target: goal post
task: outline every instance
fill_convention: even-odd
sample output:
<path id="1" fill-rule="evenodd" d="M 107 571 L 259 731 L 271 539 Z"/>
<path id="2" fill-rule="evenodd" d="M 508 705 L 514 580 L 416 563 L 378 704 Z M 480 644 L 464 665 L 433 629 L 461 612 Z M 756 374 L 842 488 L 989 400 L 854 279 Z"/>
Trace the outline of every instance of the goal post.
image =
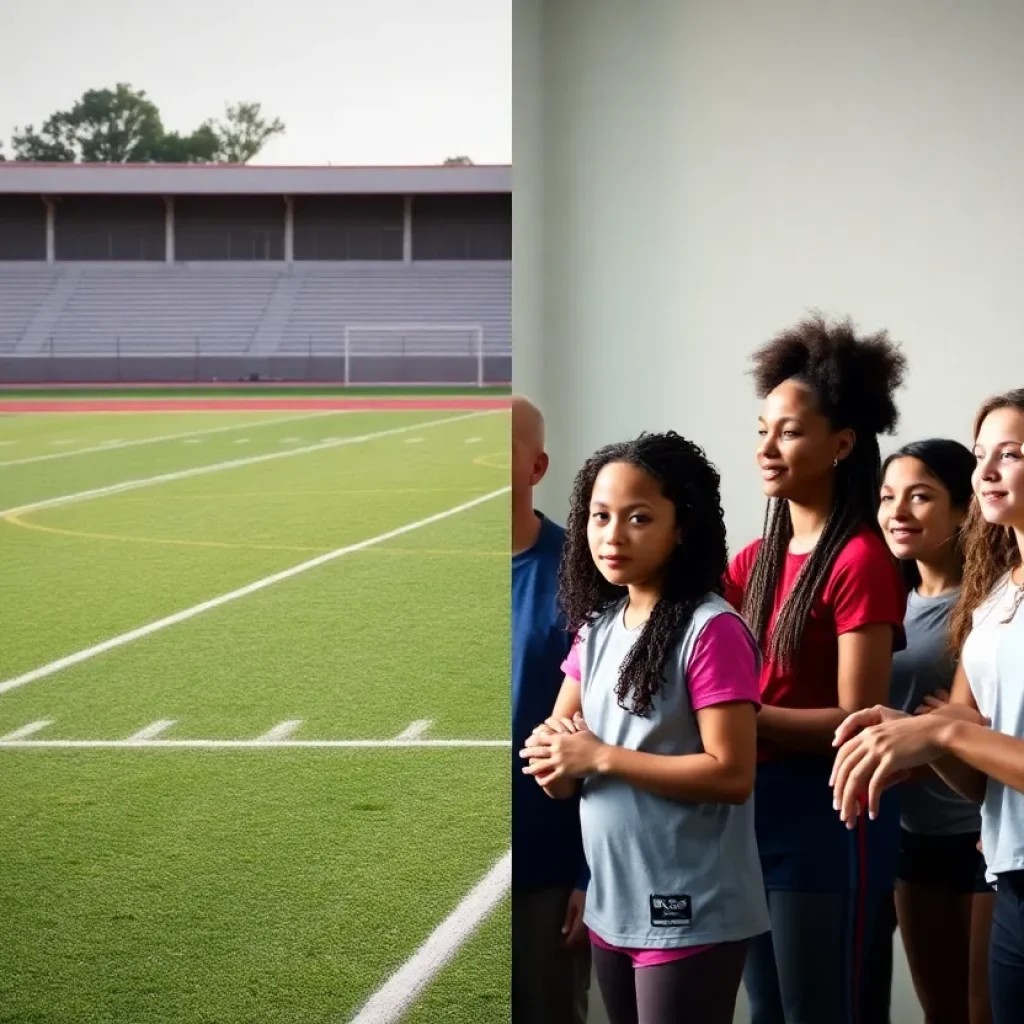
<path id="1" fill-rule="evenodd" d="M 415 376 L 424 376 L 438 363 L 446 362 L 454 368 L 450 380 L 417 379 L 417 383 L 451 384 L 470 383 L 482 388 L 486 385 L 485 370 L 484 329 L 479 323 L 381 323 L 377 324 L 352 324 L 344 326 L 344 380 L 346 384 L 352 383 L 354 369 L 359 360 L 400 360 L 413 366 Z"/>

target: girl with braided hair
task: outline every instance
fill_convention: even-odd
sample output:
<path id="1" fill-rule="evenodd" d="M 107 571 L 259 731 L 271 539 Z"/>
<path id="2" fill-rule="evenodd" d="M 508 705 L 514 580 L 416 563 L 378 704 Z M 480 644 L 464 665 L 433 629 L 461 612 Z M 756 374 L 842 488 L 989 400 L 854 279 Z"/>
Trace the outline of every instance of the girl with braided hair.
<path id="1" fill-rule="evenodd" d="M 768 502 L 763 536 L 736 555 L 726 574 L 726 597 L 745 617 L 762 649 L 755 826 L 772 928 L 752 943 L 744 976 L 754 1024 L 874 1024 L 888 1020 L 888 993 L 872 998 L 868 974 L 885 974 L 885 941 L 891 957 L 891 923 L 875 920 L 891 912 L 898 833 L 898 811 L 887 806 L 886 820 L 852 835 L 837 821 L 828 787 L 834 731 L 850 712 L 887 701 L 893 652 L 904 646 L 905 585 L 881 535 L 877 515 L 881 468 L 878 435 L 894 431 L 898 416 L 892 394 L 902 382 L 906 362 L 884 332 L 860 339 L 849 322 L 831 323 L 817 315 L 785 331 L 757 351 L 753 357 L 756 392 L 763 401 L 757 457 Z M 872 931 L 879 933 L 880 964 L 869 965 Z"/>
<path id="2" fill-rule="evenodd" d="M 555 799 L 581 792 L 581 825 L 591 878 L 585 911 L 598 981 L 611 1024 L 731 1023 L 749 940 L 768 929 L 767 909 L 755 842 L 751 793 L 755 773 L 758 651 L 748 627 L 720 594 L 728 554 L 718 475 L 699 448 L 671 431 L 605 447 L 586 462 L 574 484 L 560 571 L 560 600 L 577 641 L 564 666 L 566 676 L 551 717 L 534 731 L 520 754 L 530 764 L 524 768 Z"/>

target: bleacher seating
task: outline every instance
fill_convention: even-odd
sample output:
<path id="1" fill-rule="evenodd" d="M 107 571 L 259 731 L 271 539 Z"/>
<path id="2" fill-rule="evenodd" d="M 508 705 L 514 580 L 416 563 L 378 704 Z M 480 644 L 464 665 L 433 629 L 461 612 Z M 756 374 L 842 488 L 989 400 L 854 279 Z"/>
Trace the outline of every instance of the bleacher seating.
<path id="1" fill-rule="evenodd" d="M 307 264 L 261 265 L 58 264 L 52 267 L 0 264 L 0 350 L 20 355 L 107 356 L 111 354 L 149 356 L 256 354 L 270 357 L 313 354 L 335 355 L 344 347 L 345 326 L 400 323 L 466 325 L 481 328 L 485 354 L 507 356 L 511 353 L 511 271 L 508 263 L 346 265 Z"/>
<path id="2" fill-rule="evenodd" d="M 0 273 L 0 352 L 13 352 L 28 329 L 55 282 L 55 274 L 48 268 L 33 264 L 7 264 Z"/>
<path id="3" fill-rule="evenodd" d="M 197 271 L 181 267 L 141 266 L 85 268 L 47 333 L 56 352 L 68 355 L 108 353 L 113 342 L 124 355 L 172 355 L 197 349 L 207 354 L 242 354 L 252 345 L 281 273 L 263 268 L 222 269 L 206 268 Z"/>
<path id="4" fill-rule="evenodd" d="M 409 324 L 470 325 L 481 328 L 485 354 L 506 355 L 511 352 L 511 273 L 508 265 L 466 263 L 455 269 L 428 264 L 370 266 L 341 272 L 316 267 L 303 268 L 291 314 L 280 338 L 279 354 L 303 353 L 309 350 L 336 353 L 342 349 L 346 326 Z M 453 344 L 460 332 L 451 331 Z M 460 341 L 465 342 L 469 335 L 464 333 Z"/>

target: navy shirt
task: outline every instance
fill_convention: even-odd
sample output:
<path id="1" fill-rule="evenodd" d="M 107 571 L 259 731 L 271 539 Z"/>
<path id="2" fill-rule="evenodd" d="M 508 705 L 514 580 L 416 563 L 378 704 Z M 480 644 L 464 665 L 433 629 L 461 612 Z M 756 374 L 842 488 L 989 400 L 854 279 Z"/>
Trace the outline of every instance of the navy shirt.
<path id="1" fill-rule="evenodd" d="M 540 514 L 541 528 L 534 546 L 512 557 L 512 774 L 513 866 L 512 883 L 514 888 L 567 887 L 579 884 L 584 867 L 578 799 L 553 800 L 544 793 L 532 777 L 523 775 L 519 753 L 531 731 L 551 714 L 564 676 L 561 665 L 572 644 L 557 606 L 557 576 L 565 530 Z"/>

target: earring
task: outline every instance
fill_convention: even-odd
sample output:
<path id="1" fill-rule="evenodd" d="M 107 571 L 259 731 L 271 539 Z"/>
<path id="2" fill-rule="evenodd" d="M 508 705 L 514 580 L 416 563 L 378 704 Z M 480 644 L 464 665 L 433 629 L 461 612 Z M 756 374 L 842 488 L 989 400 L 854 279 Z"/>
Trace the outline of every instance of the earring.
<path id="1" fill-rule="evenodd" d="M 833 462 L 833 468 L 837 468 L 839 463 L 838 458 L 835 458 Z"/>

